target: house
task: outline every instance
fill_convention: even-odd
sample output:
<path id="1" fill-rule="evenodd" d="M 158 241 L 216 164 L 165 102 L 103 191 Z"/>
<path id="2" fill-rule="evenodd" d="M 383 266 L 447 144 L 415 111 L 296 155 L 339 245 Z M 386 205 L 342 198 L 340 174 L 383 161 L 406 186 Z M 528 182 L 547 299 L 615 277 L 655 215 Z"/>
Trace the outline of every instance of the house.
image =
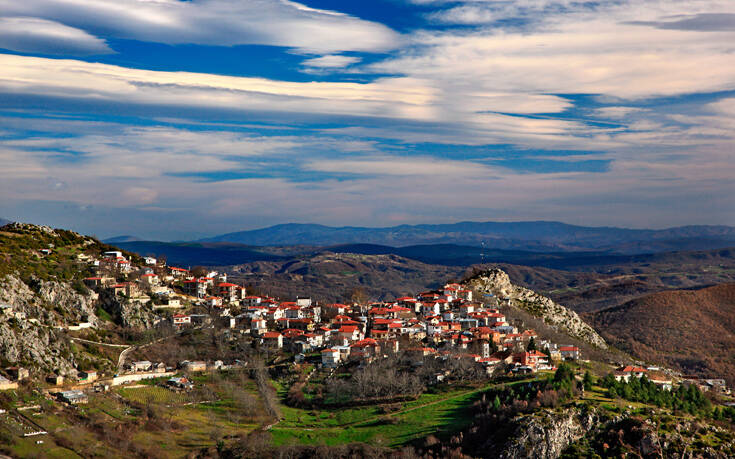
<path id="1" fill-rule="evenodd" d="M 489 357 L 493 358 L 497 358 L 500 362 L 500 363 L 509 364 L 513 363 L 513 355 L 511 352 L 505 351 L 499 351 L 494 353 Z"/>
<path id="2" fill-rule="evenodd" d="M 96 380 L 97 380 L 98 376 L 97 372 L 93 370 L 89 370 L 87 371 L 81 371 L 78 373 L 78 377 L 81 382 L 92 382 Z"/>
<path id="3" fill-rule="evenodd" d="M 64 377 L 62 375 L 52 374 L 46 378 L 47 382 L 51 383 L 50 384 L 58 386 L 63 385 L 64 381 Z"/>
<path id="4" fill-rule="evenodd" d="M 351 342 L 360 340 L 364 337 L 356 325 L 343 325 L 338 331 L 338 337 L 346 340 Z"/>
<path id="5" fill-rule="evenodd" d="M 207 293 L 207 279 L 192 279 L 183 282 L 183 286 L 184 292 L 188 295 L 193 296 L 199 298 L 204 298 Z"/>
<path id="6" fill-rule="evenodd" d="M 321 351 L 322 365 L 326 368 L 336 368 L 340 361 L 340 353 L 337 349 L 329 348 Z"/>
<path id="7" fill-rule="evenodd" d="M 124 282 L 126 283 L 115 284 L 108 287 L 112 294 L 116 296 L 119 295 L 124 295 L 128 297 L 135 297 L 138 293 L 138 288 L 135 284 L 128 282 Z"/>
<path id="8" fill-rule="evenodd" d="M 367 359 L 375 357 L 376 355 L 380 353 L 380 346 L 376 340 L 371 338 L 366 338 L 350 345 L 350 358 L 357 359 Z"/>
<path id="9" fill-rule="evenodd" d="M 139 361 L 133 362 L 128 365 L 129 369 L 133 372 L 142 372 L 149 371 L 152 369 L 153 365 L 150 361 L 145 360 L 143 361 Z"/>
<path id="10" fill-rule="evenodd" d="M 156 285 L 159 283 L 159 279 L 157 275 L 153 273 L 147 273 L 149 274 L 144 274 L 140 276 L 140 279 L 142 283 L 149 285 Z"/>
<path id="11" fill-rule="evenodd" d="M 184 391 L 188 390 L 193 389 L 194 385 L 190 380 L 185 377 L 173 377 L 166 381 L 166 386 L 173 390 L 180 391 Z"/>
<path id="12" fill-rule="evenodd" d="M 29 370 L 25 368 L 21 367 L 10 367 L 6 369 L 9 376 L 15 380 L 20 381 L 29 378 Z"/>
<path id="13" fill-rule="evenodd" d="M 578 347 L 574 346 L 560 346 L 559 350 L 563 359 L 566 360 L 578 360 L 580 357 L 580 351 Z"/>
<path id="14" fill-rule="evenodd" d="M 212 319 L 210 315 L 206 314 L 190 314 L 189 316 L 191 319 L 191 323 L 195 325 L 201 325 L 211 323 Z"/>
<path id="15" fill-rule="evenodd" d="M 232 283 L 223 282 L 218 284 L 218 288 L 219 294 L 225 301 L 230 302 L 234 301 L 239 300 L 241 287 L 237 285 Z"/>
<path id="16" fill-rule="evenodd" d="M 283 335 L 278 332 L 265 332 L 262 337 L 262 344 L 272 347 L 279 348 L 279 349 L 283 347 Z"/>
<path id="17" fill-rule="evenodd" d="M 84 279 L 83 280 L 84 284 L 89 288 L 93 289 L 107 285 L 109 285 L 115 279 L 108 277 L 89 277 Z"/>
<path id="18" fill-rule="evenodd" d="M 154 309 L 160 309 L 164 308 L 171 309 L 178 309 L 182 307 L 181 300 L 177 298 L 176 298 L 169 297 L 164 300 L 162 304 L 158 304 L 153 306 Z"/>
<path id="19" fill-rule="evenodd" d="M 221 307 L 223 304 L 223 300 L 221 297 L 211 296 L 205 299 L 207 306 L 212 307 Z"/>
<path id="20" fill-rule="evenodd" d="M 157 263 L 157 262 L 156 258 L 148 256 L 143 258 L 146 265 L 156 265 Z"/>
<path id="21" fill-rule="evenodd" d="M 189 275 L 189 271 L 185 269 L 176 267 L 169 267 L 169 271 L 171 275 L 175 278 L 184 278 L 188 276 Z"/>
<path id="22" fill-rule="evenodd" d="M 459 310 L 460 314 L 464 317 L 470 317 L 472 313 L 476 311 L 476 305 L 472 303 L 467 303 L 460 305 Z"/>
<path id="23" fill-rule="evenodd" d="M 620 368 L 614 372 L 614 376 L 617 381 L 623 381 L 628 382 L 632 377 L 639 378 L 647 374 L 647 370 L 644 368 L 632 366 L 629 365 L 624 367 Z"/>
<path id="24" fill-rule="evenodd" d="M 300 307 L 301 308 L 305 307 L 309 307 L 312 305 L 312 301 L 310 297 L 297 297 L 296 305 Z"/>
<path id="25" fill-rule="evenodd" d="M 542 365 L 545 369 L 548 365 L 548 356 L 538 351 L 531 351 L 529 352 L 525 352 L 517 353 L 513 355 L 513 359 L 514 363 L 520 364 L 522 366 L 527 366 L 535 371 Z"/>
<path id="26" fill-rule="evenodd" d="M 59 399 L 69 404 L 73 405 L 84 404 L 88 403 L 88 396 L 83 392 L 79 390 L 70 390 L 68 391 L 64 391 L 59 393 Z"/>
<path id="27" fill-rule="evenodd" d="M 663 390 L 670 391 L 673 389 L 673 382 L 672 378 L 662 373 L 658 372 L 652 372 L 647 376 L 649 380 L 655 384 Z"/>
<path id="28" fill-rule="evenodd" d="M 242 306 L 246 307 L 250 307 L 260 305 L 262 301 L 262 298 L 258 296 L 247 296 L 242 299 Z"/>
<path id="29" fill-rule="evenodd" d="M 175 314 L 172 319 L 173 321 L 173 325 L 176 327 L 183 327 L 183 326 L 191 324 L 191 317 L 190 315 L 180 314 Z"/>
<path id="30" fill-rule="evenodd" d="M 207 370 L 207 366 L 206 362 L 202 361 L 183 361 L 179 363 L 179 368 L 186 371 L 191 372 L 199 372 Z"/>

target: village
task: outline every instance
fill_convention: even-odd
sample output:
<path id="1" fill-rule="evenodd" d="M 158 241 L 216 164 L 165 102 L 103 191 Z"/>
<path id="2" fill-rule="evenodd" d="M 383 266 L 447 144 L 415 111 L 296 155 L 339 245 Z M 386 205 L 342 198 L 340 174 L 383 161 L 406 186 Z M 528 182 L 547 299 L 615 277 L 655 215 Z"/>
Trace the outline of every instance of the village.
<path id="1" fill-rule="evenodd" d="M 265 348 L 291 353 L 296 364 L 303 362 L 308 354 L 319 353 L 318 366 L 331 370 L 345 363 L 367 363 L 388 354 L 402 353 L 415 366 L 423 365 L 426 359 L 461 359 L 481 365 L 489 376 L 508 373 L 523 374 L 556 369 L 557 362 L 581 360 L 581 350 L 576 346 L 541 340 L 533 329 L 520 330 L 509 324 L 497 306 L 509 300 L 487 295 L 480 301 L 473 299 L 473 292 L 456 283 L 447 284 L 438 290 L 422 292 L 413 297 L 402 297 L 390 302 L 359 304 L 318 304 L 308 297 L 299 297 L 292 301 L 281 301 L 273 297 L 250 295 L 245 287 L 227 281 L 227 275 L 211 271 L 198 277 L 187 269 L 170 266 L 151 257 L 143 257 L 143 266 L 136 266 L 119 251 L 109 251 L 97 258 L 80 255 L 80 259 L 100 275 L 84 278 L 85 285 L 98 294 L 105 291 L 126 301 L 148 305 L 160 314 L 157 324 L 169 323 L 176 330 L 206 326 L 235 330 L 250 337 Z M 212 362 L 181 362 L 175 367 L 147 361 L 127 362 L 108 382 L 113 385 L 172 375 L 170 386 L 179 389 L 191 386 L 172 376 L 178 371 L 200 371 L 224 369 L 243 364 L 239 360 L 229 365 L 217 360 Z M 624 380 L 645 375 L 662 388 L 671 389 L 674 381 L 654 367 L 645 368 L 629 365 L 615 371 L 616 379 Z M 17 388 L 17 382 L 28 377 L 28 369 L 9 367 L 6 378 L 0 374 L 0 390 Z M 729 393 L 722 379 L 695 381 L 703 390 L 713 389 Z M 71 380 L 81 384 L 92 383 L 102 378 L 94 371 L 81 371 Z M 63 401 L 78 403 L 84 399 L 81 390 L 60 393 Z M 46 380 L 55 387 L 64 385 L 65 375 L 51 375 Z M 93 327 L 88 321 L 65 327 L 73 331 Z M 3 305 L 4 314 L 12 314 L 11 306 Z"/>
<path id="2" fill-rule="evenodd" d="M 583 357 L 578 346 L 541 339 L 533 329 L 521 329 L 511 324 L 499 308 L 510 300 L 487 294 L 475 299 L 472 291 L 457 283 L 449 283 L 438 289 L 379 303 L 321 304 L 306 296 L 287 301 L 267 296 L 253 295 L 246 287 L 229 282 L 226 274 L 198 269 L 198 273 L 179 267 L 169 266 L 153 257 L 143 257 L 137 266 L 120 251 L 108 251 L 97 257 L 79 254 L 79 261 L 87 265 L 96 275 L 85 278 L 84 283 L 95 295 L 108 294 L 124 302 L 136 303 L 157 312 L 156 327 L 170 327 L 177 332 L 204 327 L 224 331 L 230 336 L 234 333 L 262 349 L 291 359 L 296 364 L 308 361 L 323 370 L 333 370 L 342 365 L 364 365 L 390 355 L 399 355 L 413 367 L 420 367 L 430 360 L 445 362 L 452 359 L 481 368 L 487 377 L 525 374 L 555 370 L 560 361 L 580 361 Z M 62 401 L 73 404 L 85 403 L 87 390 L 108 390 L 110 386 L 129 384 L 148 379 L 167 377 L 166 387 L 172 390 L 187 390 L 193 386 L 182 374 L 194 372 L 222 370 L 247 365 L 243 360 L 181 361 L 175 365 L 145 360 L 127 361 L 121 357 L 115 374 L 103 375 L 93 370 L 80 371 L 75 375 L 51 374 L 46 379 L 52 392 Z M 670 373 L 653 366 L 625 365 L 615 371 L 616 380 L 624 381 L 645 375 L 662 389 L 671 390 L 676 382 Z M 29 377 L 27 368 L 9 367 L 0 379 L 0 390 L 17 388 L 18 382 Z M 723 380 L 688 378 L 682 382 L 696 385 L 702 390 L 730 393 Z M 89 321 L 60 327 L 72 332 L 94 327 Z M 446 376 L 440 370 L 435 376 L 438 383 Z M 2 312 L 12 316 L 12 308 L 5 305 Z"/>

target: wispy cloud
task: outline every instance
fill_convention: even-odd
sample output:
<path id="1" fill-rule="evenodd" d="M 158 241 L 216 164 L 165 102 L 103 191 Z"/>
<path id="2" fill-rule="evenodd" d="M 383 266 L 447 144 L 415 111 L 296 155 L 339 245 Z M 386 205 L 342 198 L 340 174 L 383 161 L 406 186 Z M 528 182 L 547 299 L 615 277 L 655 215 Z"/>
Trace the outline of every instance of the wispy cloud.
<path id="1" fill-rule="evenodd" d="M 106 54 L 113 52 L 103 39 L 97 38 L 82 30 L 53 21 L 27 17 L 0 17 L 0 48 L 21 52 L 80 56 Z"/>
<path id="2" fill-rule="evenodd" d="M 329 53 L 341 51 L 383 51 L 394 48 L 400 41 L 398 34 L 382 24 L 362 20 L 345 14 L 312 8 L 290 1 L 246 0 L 203 0 L 195 1 L 161 0 L 154 1 L 142 0 L 23 0 L 0 0 L 0 12 L 4 15 L 36 17 L 58 22 L 97 34 L 126 39 L 173 44 L 201 44 L 225 46 L 244 44 L 260 44 L 286 47 L 312 53 Z"/>
<path id="3" fill-rule="evenodd" d="M 308 59 L 303 62 L 304 66 L 326 69 L 343 68 L 360 61 L 360 58 L 352 56 L 338 55 L 328 55 L 319 57 Z"/>

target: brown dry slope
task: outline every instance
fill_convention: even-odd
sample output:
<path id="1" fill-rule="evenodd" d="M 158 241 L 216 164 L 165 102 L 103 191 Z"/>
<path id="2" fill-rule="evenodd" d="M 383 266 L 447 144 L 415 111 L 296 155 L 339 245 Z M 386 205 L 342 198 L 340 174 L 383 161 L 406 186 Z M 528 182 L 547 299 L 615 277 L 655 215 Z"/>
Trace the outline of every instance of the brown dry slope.
<path id="1" fill-rule="evenodd" d="M 287 261 L 256 262 L 222 268 L 226 271 L 233 281 L 254 287 L 263 293 L 279 296 L 283 298 L 294 298 L 298 295 L 307 295 L 320 302 L 340 302 L 349 300 L 351 291 L 358 287 L 364 290 L 370 300 L 388 300 L 409 294 L 415 294 L 426 289 L 439 287 L 449 280 L 462 278 L 467 268 L 427 264 L 395 255 L 368 255 L 324 252 L 311 256 L 298 257 Z"/>
<path id="2" fill-rule="evenodd" d="M 622 305 L 602 310 L 586 316 L 608 342 L 642 359 L 664 363 L 688 373 L 706 376 L 727 378 L 731 384 L 735 384 L 735 283 L 718 285 L 698 290 L 678 290 L 655 293 L 626 303 Z"/>

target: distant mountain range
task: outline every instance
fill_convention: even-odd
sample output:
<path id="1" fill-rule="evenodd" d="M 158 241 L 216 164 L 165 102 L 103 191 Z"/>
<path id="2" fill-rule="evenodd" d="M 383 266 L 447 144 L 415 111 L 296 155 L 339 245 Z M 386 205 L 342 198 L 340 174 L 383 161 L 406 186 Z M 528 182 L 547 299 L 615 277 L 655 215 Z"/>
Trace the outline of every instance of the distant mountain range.
<path id="1" fill-rule="evenodd" d="M 3 226 L 9 223 L 11 223 L 11 221 L 1 218 L 0 219 L 0 226 Z"/>
<path id="2" fill-rule="evenodd" d="M 604 251 L 622 254 L 630 254 L 684 250 L 703 250 L 735 246 L 735 227 L 723 226 L 688 226 L 657 230 L 630 229 L 610 227 L 587 227 L 571 225 L 559 222 L 536 221 L 532 222 L 464 222 L 449 224 L 404 225 L 379 228 L 353 227 L 332 227 L 315 224 L 283 224 L 261 229 L 230 233 L 203 239 L 197 242 L 231 242 L 254 246 L 289 246 L 293 245 L 330 246 L 345 244 L 374 244 L 398 247 L 428 244 L 453 244 L 475 246 L 483 245 L 488 248 L 542 252 L 563 251 Z"/>

